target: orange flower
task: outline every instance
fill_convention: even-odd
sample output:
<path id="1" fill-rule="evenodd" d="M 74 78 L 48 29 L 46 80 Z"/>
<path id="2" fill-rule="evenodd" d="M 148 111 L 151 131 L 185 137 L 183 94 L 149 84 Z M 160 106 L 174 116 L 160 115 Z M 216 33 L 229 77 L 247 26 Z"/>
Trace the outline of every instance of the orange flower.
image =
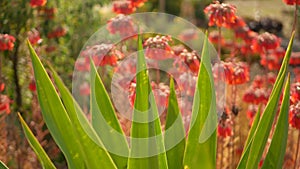
<path id="1" fill-rule="evenodd" d="M 211 26 L 215 25 L 219 27 L 226 27 L 231 24 L 234 23 L 235 23 L 237 16 L 235 15 L 236 11 L 236 7 L 233 5 L 222 3 L 218 2 L 220 1 L 216 1 L 212 4 L 211 4 L 204 9 L 204 11 L 207 15 L 208 13 L 209 21 L 209 26 Z"/>

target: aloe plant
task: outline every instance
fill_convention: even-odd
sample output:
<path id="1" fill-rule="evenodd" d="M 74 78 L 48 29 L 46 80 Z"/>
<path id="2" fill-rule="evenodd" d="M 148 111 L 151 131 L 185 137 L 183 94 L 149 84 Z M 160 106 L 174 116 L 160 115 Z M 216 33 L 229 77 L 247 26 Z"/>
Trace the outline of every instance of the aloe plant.
<path id="1" fill-rule="evenodd" d="M 35 75 L 38 96 L 43 116 L 49 131 L 66 158 L 69 168 L 126 168 L 130 169 L 141 168 L 172 168 L 196 169 L 200 168 L 211 169 L 216 168 L 216 156 L 217 138 L 215 129 L 217 124 L 216 100 L 207 39 L 205 39 L 194 100 L 191 123 L 193 124 L 186 138 L 184 137 L 175 147 L 169 148 L 169 144 L 172 140 L 172 135 L 185 136 L 184 129 L 176 97 L 173 80 L 171 79 L 170 86 L 171 90 L 167 112 L 166 131 L 171 125 L 175 125 L 175 130 L 163 137 L 159 119 L 146 123 L 133 122 L 131 132 L 133 138 L 145 138 L 156 136 L 153 142 L 141 142 L 132 138 L 130 146 L 129 146 L 123 133 L 108 95 L 93 63 L 91 63 L 91 72 L 92 90 L 91 94 L 92 126 L 88 123 L 87 119 L 71 94 L 53 69 L 54 81 L 60 94 L 56 90 L 39 58 L 30 44 L 28 43 Z M 238 168 L 252 169 L 257 167 L 265 148 L 276 113 L 281 92 L 284 86 L 284 95 L 279 115 L 274 132 L 272 141 L 262 168 L 281 168 L 285 151 L 287 137 L 289 97 L 289 77 L 287 80 L 289 58 L 290 58 L 294 35 L 292 35 L 289 45 L 267 106 L 261 116 L 257 114 L 249 134 Z M 151 89 L 143 50 L 141 37 L 139 35 L 137 70 L 141 70 L 137 76 L 136 97 L 134 107 L 133 119 L 138 117 L 149 118 L 158 117 L 156 105 Z M 19 117 L 26 136 L 31 146 L 36 153 L 44 169 L 51 169 L 55 167 L 20 115 Z M 111 139 L 111 143 L 127 154 L 122 156 L 107 151 L 107 138 Z M 154 155 L 137 158 L 138 153 L 149 153 L 154 152 L 160 152 Z M 110 127 L 122 136 L 117 138 L 112 132 L 102 131 Z M 109 126 L 103 126 L 98 120 L 110 121 Z M 5 168 L 4 164 L 0 163 L 0 168 Z M 100 112 L 105 119 L 99 118 Z M 151 111 L 146 111 L 151 105 Z"/>

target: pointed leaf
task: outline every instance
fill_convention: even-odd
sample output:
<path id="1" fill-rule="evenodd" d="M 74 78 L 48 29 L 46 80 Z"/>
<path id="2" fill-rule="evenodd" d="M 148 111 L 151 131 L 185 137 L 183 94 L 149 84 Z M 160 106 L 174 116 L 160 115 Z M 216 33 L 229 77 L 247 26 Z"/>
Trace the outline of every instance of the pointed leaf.
<path id="1" fill-rule="evenodd" d="M 256 130 L 250 150 L 248 159 L 246 167 L 248 169 L 252 169 L 257 168 L 258 164 L 259 163 L 262 156 L 263 151 L 267 142 L 268 137 L 277 111 L 277 107 L 287 72 L 289 60 L 291 53 L 293 42 L 294 37 L 294 33 L 293 33 L 281 67 L 275 83 L 271 94 L 270 97 L 260 121 Z"/>
<path id="2" fill-rule="evenodd" d="M 24 131 L 26 137 L 30 145 L 36 154 L 40 162 L 43 169 L 54 169 L 56 168 L 38 141 L 33 134 L 30 129 L 27 125 L 25 121 L 23 120 L 22 116 L 18 113 L 19 118 Z"/>
<path id="3" fill-rule="evenodd" d="M 8 168 L 0 159 L 0 169 L 8 169 Z"/>
<path id="4" fill-rule="evenodd" d="M 237 169 L 244 169 L 246 166 L 250 150 L 250 149 L 254 134 L 258 125 L 260 118 L 261 106 L 259 106 L 258 110 L 254 118 L 254 120 L 251 128 L 248 135 L 247 139 L 245 143 L 243 152 L 239 163 L 237 167 Z"/>
<path id="5" fill-rule="evenodd" d="M 76 135 L 81 144 L 83 150 L 81 153 L 84 158 L 87 167 L 95 169 L 99 168 L 100 169 L 104 167 L 107 168 L 116 168 L 116 167 L 107 151 L 105 150 L 103 145 L 101 141 L 98 137 L 96 133 L 89 123 L 78 104 L 74 99 L 69 91 L 57 74 L 52 67 L 51 68 L 54 80 L 60 93 L 63 103 L 72 122 L 76 131 Z M 101 165 L 98 164 L 101 163 Z"/>
<path id="6" fill-rule="evenodd" d="M 105 89 L 105 87 L 98 73 L 94 64 L 91 58 L 91 66 L 90 64 L 91 70 L 90 74 L 91 82 L 91 104 L 92 120 L 92 124 L 102 142 L 109 152 L 112 158 L 116 164 L 119 169 L 125 169 L 127 166 L 129 151 L 128 145 L 124 134 L 122 130 L 116 115 L 115 111 L 111 102 L 108 94 Z"/>
<path id="7" fill-rule="evenodd" d="M 182 119 L 177 100 L 175 91 L 174 82 L 172 78 L 171 77 L 170 84 L 170 93 L 168 103 L 168 107 L 166 120 L 165 133 L 165 145 L 167 152 L 167 154 L 168 168 L 172 169 L 173 168 L 183 168 L 183 156 L 185 148 L 185 131 Z"/>
<path id="8" fill-rule="evenodd" d="M 214 81 L 212 71 L 208 46 L 208 41 L 206 37 L 205 38 L 201 57 L 201 61 L 194 99 L 192 114 L 191 127 L 187 140 L 186 150 L 184 156 L 184 168 L 188 168 L 191 169 L 195 168 L 216 169 L 216 142 L 217 144 L 216 135 L 217 120 L 216 103 L 216 99 L 214 85 Z"/>
<path id="9" fill-rule="evenodd" d="M 153 94 L 150 86 L 146 63 L 143 49 L 142 44 L 141 35 L 138 38 L 138 58 L 137 58 L 136 95 L 134 106 L 132 127 L 131 130 L 131 146 L 130 157 L 128 163 L 128 169 L 141 169 L 139 168 L 148 169 L 158 168 L 163 169 L 168 168 L 166 159 L 166 155 L 164 145 L 158 112 Z"/>
<path id="10" fill-rule="evenodd" d="M 288 129 L 289 125 L 288 120 L 290 96 L 290 77 L 289 75 L 285 87 L 283 99 L 279 116 L 275 130 L 272 139 L 272 141 L 265 159 L 263 164 L 262 169 L 271 169 L 269 168 L 276 169 L 281 169 L 283 164 L 285 154 L 288 135 Z"/>
<path id="11" fill-rule="evenodd" d="M 38 98 L 42 112 L 43 118 L 53 138 L 59 147 L 62 151 L 66 158 L 69 168 L 84 168 L 85 165 L 83 160 L 80 156 L 80 151 L 81 151 L 78 140 L 75 135 L 75 131 L 74 131 L 72 123 L 58 95 L 49 77 L 40 60 L 36 54 L 29 41 L 27 41 L 31 56 L 32 63 L 36 82 Z"/>

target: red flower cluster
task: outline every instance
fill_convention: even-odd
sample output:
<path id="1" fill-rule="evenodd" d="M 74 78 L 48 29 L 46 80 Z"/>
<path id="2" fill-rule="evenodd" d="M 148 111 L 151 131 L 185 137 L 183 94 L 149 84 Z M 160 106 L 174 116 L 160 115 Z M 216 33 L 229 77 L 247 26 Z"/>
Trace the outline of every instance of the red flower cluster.
<path id="1" fill-rule="evenodd" d="M 26 34 L 28 34 L 28 38 L 29 40 L 32 45 L 38 44 L 42 42 L 42 40 L 40 36 L 40 33 L 35 29 L 31 30 L 31 31 Z"/>
<path id="2" fill-rule="evenodd" d="M 262 53 L 261 55 L 261 59 L 260 61 L 261 65 L 265 66 L 267 69 L 272 70 L 279 70 L 281 66 L 282 61 L 285 54 L 285 50 L 282 48 L 280 47 L 273 50 L 268 53 Z"/>
<path id="3" fill-rule="evenodd" d="M 294 4 L 300 5 L 300 0 L 284 0 L 282 1 L 288 5 L 296 5 Z"/>
<path id="4" fill-rule="evenodd" d="M 289 118 L 289 122 L 291 126 L 299 130 L 300 130 L 300 101 L 299 101 L 296 103 L 291 105 L 290 107 Z"/>
<path id="5" fill-rule="evenodd" d="M 293 83 L 291 86 L 291 94 L 290 98 L 291 104 L 295 104 L 300 101 L 300 82 L 295 82 L 297 83 Z"/>
<path id="6" fill-rule="evenodd" d="M 259 35 L 253 40 L 253 50 L 254 50 L 259 53 L 264 53 L 268 50 L 270 50 L 275 49 L 279 47 L 282 40 L 275 35 L 267 32 L 264 33 Z"/>
<path id="7" fill-rule="evenodd" d="M 47 35 L 49 39 L 54 38 L 58 38 L 66 35 L 67 31 L 66 29 L 60 26 L 58 27 L 54 30 L 53 31 L 48 33 L 48 35 Z"/>
<path id="8" fill-rule="evenodd" d="M 136 9 L 133 5 L 131 1 L 129 0 L 116 0 L 118 1 L 113 1 L 113 12 L 117 13 L 118 14 L 129 14 L 133 13 Z"/>
<path id="9" fill-rule="evenodd" d="M 236 16 L 233 22 L 228 23 L 226 26 L 228 28 L 235 29 L 243 27 L 246 27 L 246 23 L 245 22 L 241 17 L 237 16 Z"/>
<path id="10" fill-rule="evenodd" d="M 180 54 L 181 59 L 183 59 L 185 63 L 193 73 L 198 74 L 200 63 L 199 58 L 196 51 L 188 52 L 185 48 Z"/>
<path id="11" fill-rule="evenodd" d="M 137 33 L 137 31 L 134 26 L 134 24 L 131 17 L 130 16 L 122 15 L 124 14 L 120 14 L 115 17 L 109 20 L 107 24 L 107 28 L 110 33 L 113 34 L 119 33 L 122 36 L 120 37 L 125 37 L 129 35 L 133 35 Z"/>
<path id="12" fill-rule="evenodd" d="M 229 84 L 234 85 L 243 84 L 249 81 L 250 76 L 249 71 L 249 67 L 246 63 L 242 62 L 223 62 L 224 69 L 226 82 Z"/>
<path id="13" fill-rule="evenodd" d="M 146 49 L 146 53 L 145 51 L 146 56 L 152 59 L 158 60 L 162 60 L 167 59 L 173 57 L 173 53 L 171 47 L 169 46 L 169 42 L 172 41 L 171 37 L 169 36 L 162 36 L 156 35 L 158 36 L 147 38 L 143 45 Z"/>
<path id="14" fill-rule="evenodd" d="M 88 47 L 83 51 L 82 51 L 80 55 L 83 56 L 77 60 L 75 64 L 75 69 L 79 71 L 88 71 L 90 67 L 90 57 L 92 58 L 94 63 L 98 66 L 98 65 L 103 66 L 107 65 L 114 66 L 116 65 L 118 60 L 123 57 L 123 54 L 119 51 L 114 48 L 114 45 L 110 44 L 99 44 L 101 45 L 96 45 L 89 47 Z"/>
<path id="15" fill-rule="evenodd" d="M 246 112 L 248 119 L 249 117 L 250 123 L 249 121 L 251 127 L 252 124 L 255 116 L 258 111 L 258 106 L 256 105 L 249 105 L 248 107 L 247 114 Z"/>
<path id="16" fill-rule="evenodd" d="M 44 6 L 47 2 L 47 0 L 31 0 L 30 2 L 30 6 L 33 7 L 37 7 Z"/>
<path id="17" fill-rule="evenodd" d="M 267 92 L 265 88 L 255 88 L 251 87 L 249 88 L 248 88 L 244 94 L 243 99 L 244 102 L 249 103 L 255 104 L 257 105 L 263 103 L 267 103 L 270 93 L 268 90 Z"/>
<path id="18" fill-rule="evenodd" d="M 211 26 L 215 25 L 219 27 L 228 27 L 229 24 L 235 23 L 236 19 L 236 14 L 235 16 L 236 11 L 236 7 L 232 5 L 223 3 L 218 2 L 220 1 L 216 1 L 212 4 L 211 4 L 204 9 L 204 11 L 207 15 L 208 13 L 209 21 L 209 26 Z"/>
<path id="19" fill-rule="evenodd" d="M 15 38 L 13 36 L 6 34 L 0 34 L 0 51 L 2 51 L 9 50 L 9 51 L 13 50 L 14 46 Z"/>
<path id="20" fill-rule="evenodd" d="M 290 60 L 290 64 L 294 66 L 300 65 L 300 52 L 292 52 Z"/>

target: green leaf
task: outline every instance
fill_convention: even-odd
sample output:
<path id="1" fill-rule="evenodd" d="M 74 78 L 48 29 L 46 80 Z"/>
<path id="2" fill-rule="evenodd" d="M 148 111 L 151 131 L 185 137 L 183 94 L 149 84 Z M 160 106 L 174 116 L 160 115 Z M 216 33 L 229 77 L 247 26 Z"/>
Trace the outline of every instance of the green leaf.
<path id="1" fill-rule="evenodd" d="M 91 82 L 91 104 L 92 120 L 92 124 L 98 135 L 102 141 L 104 145 L 110 153 L 111 156 L 114 161 L 119 169 L 125 169 L 127 166 L 129 151 L 128 145 L 124 134 L 119 123 L 114 109 L 109 97 L 108 93 L 107 93 L 100 77 L 98 73 L 94 64 L 91 58 L 91 66 L 90 64 L 91 70 L 90 74 Z"/>
<path id="2" fill-rule="evenodd" d="M 162 132 L 159 119 L 158 112 L 153 94 L 151 91 L 145 58 L 143 49 L 142 44 L 141 35 L 138 38 L 138 58 L 137 58 L 136 95 L 134 106 L 132 127 L 131 130 L 131 146 L 130 157 L 128 163 L 128 169 L 151 169 L 156 168 L 163 169 L 168 168 L 167 164 L 166 157 L 164 142 L 162 136 Z"/>
<path id="3" fill-rule="evenodd" d="M 45 169 L 54 169 L 56 168 L 42 147 L 39 143 L 38 141 L 33 134 L 30 129 L 27 125 L 25 121 L 23 120 L 22 116 L 18 113 L 19 118 L 24 131 L 26 137 L 30 145 L 36 154 L 38 158 L 41 163 L 42 168 Z"/>
<path id="4" fill-rule="evenodd" d="M 285 154 L 288 135 L 288 129 L 289 125 L 288 120 L 290 96 L 290 77 L 289 75 L 285 87 L 283 99 L 279 116 L 275 130 L 272 139 L 272 141 L 265 159 L 263 164 L 262 169 L 271 169 L 269 168 L 276 169 L 281 169 L 283 164 Z"/>
<path id="5" fill-rule="evenodd" d="M 0 169 L 8 169 L 8 168 L 0 159 Z"/>
<path id="6" fill-rule="evenodd" d="M 286 76 L 288 67 L 289 60 L 291 53 L 293 42 L 294 37 L 294 33 L 293 33 L 281 67 L 278 75 L 268 102 L 260 120 L 257 128 L 255 132 L 250 150 L 248 159 L 246 167 L 248 169 L 252 169 L 257 168 L 258 164 L 259 163 L 269 135 L 277 110 L 277 106 L 279 101 L 280 96 Z"/>
<path id="7" fill-rule="evenodd" d="M 214 85 L 214 81 L 212 71 L 208 46 L 208 41 L 206 37 L 205 38 L 201 57 L 201 61 L 194 99 L 192 114 L 191 126 L 187 140 L 186 150 L 184 156 L 184 168 L 192 169 L 196 168 L 215 169 L 216 167 L 216 142 L 217 144 L 216 135 L 217 120 L 216 103 L 216 99 Z"/>
<path id="8" fill-rule="evenodd" d="M 261 106 L 259 106 L 258 110 L 254 118 L 254 120 L 252 124 L 252 126 L 249 132 L 247 139 L 245 143 L 244 148 L 239 164 L 238 163 L 237 169 L 244 169 L 246 166 L 250 150 L 251 145 L 252 143 L 253 137 L 259 122 L 260 118 L 261 110 Z"/>
<path id="9" fill-rule="evenodd" d="M 166 120 L 165 133 L 165 148 L 167 151 L 166 156 L 167 154 L 168 168 L 172 169 L 175 168 L 183 168 L 183 158 L 185 147 L 185 131 L 184 126 L 182 120 L 181 114 L 179 109 L 175 91 L 174 82 L 172 78 L 171 77 L 170 84 L 170 93 L 168 103 L 168 107 Z"/>
<path id="10" fill-rule="evenodd" d="M 107 151 L 105 150 L 103 145 L 101 141 L 94 130 L 89 123 L 77 102 L 76 102 L 67 88 L 54 70 L 51 68 L 54 80 L 60 93 L 63 103 L 66 109 L 71 121 L 73 122 L 74 128 L 76 132 L 76 135 L 81 144 L 82 149 L 81 153 L 84 158 L 87 167 L 95 169 L 99 168 L 99 169 L 104 167 L 107 168 L 116 168 L 116 167 Z M 98 164 L 101 163 L 101 165 Z"/>
<path id="11" fill-rule="evenodd" d="M 85 168 L 84 161 L 80 155 L 80 151 L 81 151 L 79 142 L 75 135 L 75 131 L 74 131 L 72 123 L 58 95 L 49 77 L 40 60 L 36 54 L 29 41 L 27 41 L 31 56 L 34 73 L 36 82 L 38 98 L 42 112 L 43 118 L 53 138 L 65 156 L 68 164 L 68 168 Z"/>

